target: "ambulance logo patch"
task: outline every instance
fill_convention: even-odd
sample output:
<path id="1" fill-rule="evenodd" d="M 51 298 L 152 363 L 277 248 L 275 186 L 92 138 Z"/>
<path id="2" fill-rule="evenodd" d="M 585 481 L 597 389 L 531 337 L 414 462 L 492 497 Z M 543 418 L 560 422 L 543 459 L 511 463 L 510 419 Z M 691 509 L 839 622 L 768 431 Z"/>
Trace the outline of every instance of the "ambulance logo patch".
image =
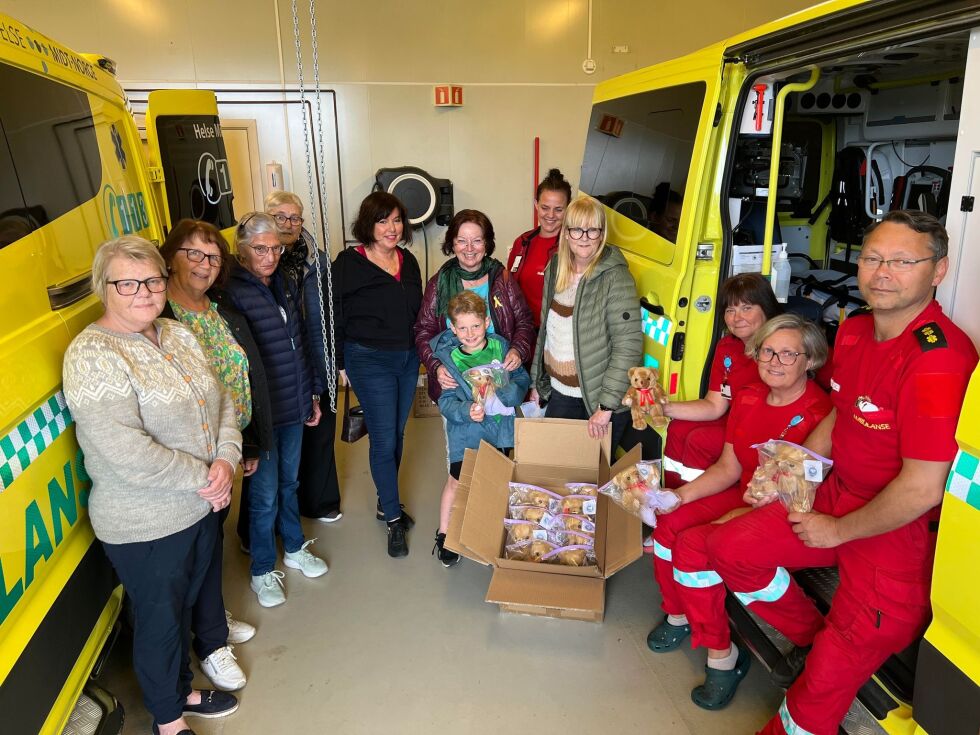
<path id="1" fill-rule="evenodd" d="M 914 333 L 919 343 L 920 349 L 924 352 L 937 348 L 944 348 L 948 346 L 945 336 L 938 324 L 934 322 L 930 322 L 915 330 Z"/>

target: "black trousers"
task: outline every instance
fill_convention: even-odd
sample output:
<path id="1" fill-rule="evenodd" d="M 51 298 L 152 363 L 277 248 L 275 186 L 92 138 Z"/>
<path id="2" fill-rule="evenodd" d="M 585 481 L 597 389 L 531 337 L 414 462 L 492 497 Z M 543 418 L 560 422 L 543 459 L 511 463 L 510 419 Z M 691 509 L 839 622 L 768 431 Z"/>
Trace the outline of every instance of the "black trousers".
<path id="1" fill-rule="evenodd" d="M 202 661 L 215 651 L 227 645 L 228 629 L 222 592 L 223 526 L 230 509 L 226 507 L 217 514 L 217 526 L 213 553 L 197 598 L 192 610 L 191 630 L 193 634 L 193 648 L 198 659 Z"/>
<path id="2" fill-rule="evenodd" d="M 337 415 L 325 405 L 323 415 L 317 427 L 304 426 L 304 430 L 299 473 L 299 487 L 297 493 L 300 515 L 310 518 L 318 518 L 340 509 L 341 501 L 334 444 L 335 440 Z M 242 481 L 237 531 L 242 543 L 246 548 L 250 548 L 249 521 L 249 492 L 250 478 L 244 477 Z"/>
<path id="3" fill-rule="evenodd" d="M 560 418 L 584 420 L 588 420 L 591 414 L 586 409 L 583 399 L 567 396 L 553 389 L 545 409 L 545 417 L 550 418 Z M 619 445 L 625 430 L 631 423 L 631 416 L 629 411 L 613 412 L 610 429 L 611 433 L 611 452 L 610 465 L 615 459 L 616 449 Z"/>
<path id="4" fill-rule="evenodd" d="M 193 608 L 213 557 L 219 516 L 210 513 L 187 529 L 153 541 L 118 544 L 102 543 L 105 551 L 130 597 L 134 618 L 133 664 L 143 695 L 144 704 L 158 726 L 181 718 L 185 701 L 192 690 L 192 673 L 190 667 L 190 628 Z"/>

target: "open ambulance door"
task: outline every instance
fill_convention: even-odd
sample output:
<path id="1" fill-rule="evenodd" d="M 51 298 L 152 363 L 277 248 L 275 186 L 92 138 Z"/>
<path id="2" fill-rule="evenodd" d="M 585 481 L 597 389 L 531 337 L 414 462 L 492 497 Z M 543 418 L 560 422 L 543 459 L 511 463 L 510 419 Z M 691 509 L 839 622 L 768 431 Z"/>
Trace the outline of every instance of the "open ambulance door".
<path id="1" fill-rule="evenodd" d="M 223 231 L 236 225 L 232 203 L 233 197 L 231 179 L 215 94 L 208 90 L 158 90 L 149 93 L 146 116 L 147 146 L 151 178 L 158 207 L 163 216 L 168 231 L 182 218 L 202 219 Z"/>
<path id="2" fill-rule="evenodd" d="M 725 135 L 729 126 L 722 124 L 722 47 L 718 45 L 680 59 L 605 82 L 597 87 L 588 131 L 579 188 L 607 206 L 608 241 L 621 249 L 628 261 L 640 295 L 645 365 L 658 369 L 672 399 L 691 399 L 699 396 L 702 369 L 709 355 L 722 233 L 717 215 L 711 220 L 707 213 L 720 211 L 715 189 L 715 135 Z"/>

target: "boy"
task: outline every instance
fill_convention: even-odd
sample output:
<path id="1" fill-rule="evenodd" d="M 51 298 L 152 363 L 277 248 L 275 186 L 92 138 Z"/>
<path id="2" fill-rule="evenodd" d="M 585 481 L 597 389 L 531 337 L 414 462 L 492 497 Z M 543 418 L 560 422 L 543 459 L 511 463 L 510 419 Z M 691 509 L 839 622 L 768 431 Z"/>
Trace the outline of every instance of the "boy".
<path id="1" fill-rule="evenodd" d="M 447 443 L 451 479 L 443 493 L 435 549 L 441 563 L 448 568 L 458 561 L 458 555 L 444 548 L 445 536 L 465 449 L 476 449 L 482 439 L 503 451 L 510 450 L 514 440 L 514 407 L 519 406 L 529 388 L 531 378 L 522 366 L 508 372 L 501 366 L 509 347 L 507 341 L 496 333 L 487 334 L 491 322 L 486 302 L 473 291 L 462 291 L 451 299 L 448 305 L 450 328 L 435 337 L 431 343 L 432 350 L 458 384 L 457 388 L 442 391 L 438 404 L 446 423 Z"/>

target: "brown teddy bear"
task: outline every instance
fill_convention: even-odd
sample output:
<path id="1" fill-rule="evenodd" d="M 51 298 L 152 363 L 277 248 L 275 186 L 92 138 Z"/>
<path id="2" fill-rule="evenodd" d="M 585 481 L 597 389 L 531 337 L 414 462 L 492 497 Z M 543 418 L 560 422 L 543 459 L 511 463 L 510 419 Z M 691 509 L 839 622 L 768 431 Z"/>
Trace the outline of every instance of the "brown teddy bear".
<path id="1" fill-rule="evenodd" d="M 495 384 L 492 375 L 487 371 L 475 368 L 467 371 L 466 375 L 467 381 L 472 388 L 473 399 L 475 403 L 484 407 L 495 396 Z"/>
<path id="2" fill-rule="evenodd" d="M 664 415 L 663 407 L 667 400 L 667 396 L 660 384 L 658 371 L 654 368 L 640 367 L 631 367 L 628 372 L 630 386 L 622 400 L 622 404 L 631 407 L 632 425 L 635 429 L 642 430 L 648 426 L 659 429 L 665 428 L 670 420 Z"/>
<path id="3" fill-rule="evenodd" d="M 563 549 L 557 553 L 557 560 L 559 564 L 569 566 L 584 566 L 586 563 L 586 549 Z"/>

